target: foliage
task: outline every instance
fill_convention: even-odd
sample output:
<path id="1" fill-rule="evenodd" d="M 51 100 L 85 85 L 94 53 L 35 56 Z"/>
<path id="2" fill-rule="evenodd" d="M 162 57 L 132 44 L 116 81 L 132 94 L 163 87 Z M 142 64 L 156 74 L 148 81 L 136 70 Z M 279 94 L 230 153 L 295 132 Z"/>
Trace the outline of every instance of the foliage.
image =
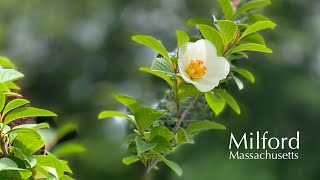
<path id="1" fill-rule="evenodd" d="M 22 118 L 39 117 L 54 117 L 58 115 L 50 111 L 38 108 L 30 107 L 30 102 L 24 98 L 14 90 L 20 89 L 15 83 L 15 81 L 24 77 L 23 74 L 14 69 L 10 69 L 15 67 L 7 58 L 1 57 L 0 60 L 0 83 L 1 87 L 0 98 L 0 144 L 1 148 L 0 171 L 0 179 L 48 179 L 52 180 L 57 179 L 73 179 L 67 175 L 72 173 L 67 162 L 59 159 L 45 149 L 45 143 L 39 131 L 41 129 L 49 128 L 49 123 L 31 124 L 22 124 L 15 126 L 10 124 L 11 122 L 24 120 Z"/>
<path id="2" fill-rule="evenodd" d="M 132 40 L 144 45 L 150 47 L 160 54 L 153 62 L 151 68 L 143 67 L 140 70 L 150 73 L 164 80 L 168 83 L 174 104 L 176 113 L 171 114 L 172 109 L 155 109 L 143 106 L 136 100 L 132 97 L 124 95 L 118 95 L 115 99 L 129 108 L 130 113 L 126 113 L 115 111 L 105 111 L 101 112 L 98 118 L 102 119 L 116 116 L 128 119 L 134 128 L 134 133 L 127 136 L 126 144 L 128 148 L 134 155 L 124 158 L 122 162 L 128 165 L 138 161 L 140 161 L 145 165 L 147 173 L 157 167 L 157 162 L 163 162 L 170 168 L 180 176 L 183 170 L 175 163 L 167 159 L 167 155 L 173 153 L 176 148 L 186 143 L 193 144 L 195 135 L 201 131 L 212 129 L 223 130 L 226 126 L 206 119 L 192 119 L 195 121 L 184 126 L 183 121 L 199 99 L 205 99 L 202 105 L 210 107 L 217 117 L 225 108 L 227 104 L 240 116 L 241 110 L 239 104 L 228 91 L 227 85 L 235 83 L 241 91 L 245 87 L 242 78 L 249 80 L 249 82 L 254 83 L 254 77 L 252 73 L 242 68 L 237 67 L 236 63 L 239 59 L 248 58 L 246 51 L 252 51 L 268 53 L 272 53 L 272 50 L 266 47 L 263 36 L 258 33 L 262 30 L 275 28 L 275 24 L 266 18 L 251 18 L 257 16 L 254 11 L 259 8 L 271 3 L 266 0 L 252 1 L 242 4 L 237 8 L 233 8 L 229 0 L 219 0 L 225 19 L 219 21 L 214 17 L 214 21 L 192 18 L 186 24 L 196 27 L 200 31 L 200 36 L 192 39 L 186 32 L 179 30 L 176 32 L 177 36 L 177 45 L 178 49 L 173 53 L 169 53 L 161 42 L 150 36 L 140 35 L 133 36 Z M 205 39 L 209 41 L 216 47 L 218 56 L 224 57 L 230 62 L 231 69 L 227 77 L 221 81 L 217 87 L 207 92 L 201 92 L 193 85 L 186 82 L 180 75 L 178 66 L 179 56 L 178 52 L 187 42 L 193 42 L 193 39 Z M 174 126 L 162 124 L 165 118 L 174 121 Z"/>

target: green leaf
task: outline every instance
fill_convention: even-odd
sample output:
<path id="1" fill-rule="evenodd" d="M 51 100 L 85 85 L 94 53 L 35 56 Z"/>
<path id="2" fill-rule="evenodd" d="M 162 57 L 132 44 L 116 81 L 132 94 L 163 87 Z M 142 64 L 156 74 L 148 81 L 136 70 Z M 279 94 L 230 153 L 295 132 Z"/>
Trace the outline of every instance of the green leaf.
<path id="1" fill-rule="evenodd" d="M 21 88 L 13 82 L 12 81 L 8 81 L 3 84 L 9 89 L 16 90 L 20 90 Z"/>
<path id="2" fill-rule="evenodd" d="M 265 46 L 265 42 L 263 37 L 259 34 L 257 33 L 253 33 L 251 34 L 246 36 L 239 41 L 239 44 L 250 43 L 258 44 L 263 45 Z"/>
<path id="3" fill-rule="evenodd" d="M 5 68 L 15 69 L 16 68 L 14 64 L 8 59 L 6 57 L 0 56 L 0 66 L 4 67 Z"/>
<path id="4" fill-rule="evenodd" d="M 164 137 L 158 135 L 158 136 L 153 137 L 151 141 L 149 142 L 151 143 L 155 143 L 156 145 L 153 149 L 153 150 L 158 152 L 161 153 L 168 154 L 172 152 L 173 150 L 171 145 L 169 141 Z"/>
<path id="5" fill-rule="evenodd" d="M 270 21 L 270 19 L 260 14 L 255 14 L 250 16 L 242 23 L 249 24 L 253 24 L 260 21 Z"/>
<path id="6" fill-rule="evenodd" d="M 32 154 L 34 153 L 44 146 L 44 142 L 41 136 L 36 130 L 28 128 L 20 128 L 13 131 L 11 131 L 10 134 L 14 133 L 19 135 L 13 140 L 13 146 L 17 148 L 22 150 L 24 153 L 28 154 Z"/>
<path id="7" fill-rule="evenodd" d="M 260 21 L 258 22 L 257 22 L 248 27 L 243 33 L 241 37 L 242 38 L 250 34 L 264 29 L 269 29 L 267 28 L 275 29 L 273 28 L 277 25 L 276 24 L 270 21 Z"/>
<path id="8" fill-rule="evenodd" d="M 135 35 L 137 36 L 132 36 L 132 40 L 133 40 L 139 43 L 149 47 L 153 49 L 163 56 L 168 62 L 170 62 L 170 58 L 167 51 L 161 42 L 150 36 L 142 35 Z"/>
<path id="9" fill-rule="evenodd" d="M 199 24 L 210 26 L 213 27 L 213 23 L 210 21 L 206 19 L 195 18 L 191 18 L 187 21 L 187 25 L 190 26 L 200 25 Z"/>
<path id="10" fill-rule="evenodd" d="M 244 69 L 238 68 L 231 68 L 232 71 L 236 72 L 241 75 L 247 79 L 252 83 L 256 82 L 255 81 L 255 79 L 252 73 Z"/>
<path id="11" fill-rule="evenodd" d="M 76 123 L 70 122 L 66 122 L 68 123 L 64 123 L 58 126 L 58 129 L 56 131 L 56 136 L 57 140 L 59 140 L 68 134 L 74 131 L 77 131 L 78 127 Z"/>
<path id="12" fill-rule="evenodd" d="M 141 136 L 136 136 L 135 140 L 137 148 L 138 154 L 139 155 L 144 152 L 148 151 L 154 148 L 157 144 L 158 143 L 147 143 L 143 140 Z"/>
<path id="13" fill-rule="evenodd" d="M 3 109 L 5 105 L 6 99 L 6 98 L 5 94 L 2 92 L 0 92 L 0 113 Z"/>
<path id="14" fill-rule="evenodd" d="M 28 166 L 31 168 L 33 168 L 36 164 L 37 163 L 36 160 L 32 154 L 28 154 L 24 152 L 20 149 L 13 146 L 10 146 L 10 152 L 14 153 L 14 157 L 15 156 L 25 161 L 26 163 L 27 161 Z"/>
<path id="15" fill-rule="evenodd" d="M 222 38 L 219 32 L 215 29 L 209 26 L 205 25 L 199 25 L 197 26 L 199 30 L 203 36 L 203 37 L 209 41 L 214 44 L 217 49 L 217 53 L 219 57 L 220 56 L 222 55 L 224 46 Z"/>
<path id="16" fill-rule="evenodd" d="M 118 117 L 125 118 L 127 119 L 135 125 L 136 125 L 136 121 L 135 121 L 134 117 L 125 114 L 117 111 L 104 111 L 100 113 L 98 117 L 98 119 L 103 119 L 113 117 Z"/>
<path id="17" fill-rule="evenodd" d="M 217 23 L 219 27 L 220 32 L 225 46 L 226 45 L 227 45 L 234 40 L 236 36 L 238 31 L 238 27 L 237 26 L 234 22 L 227 20 L 218 20 Z"/>
<path id="18" fill-rule="evenodd" d="M 220 5 L 222 9 L 226 20 L 232 20 L 233 18 L 233 9 L 231 5 L 231 1 L 229 0 L 219 0 Z"/>
<path id="19" fill-rule="evenodd" d="M 213 92 L 215 93 L 226 101 L 227 104 L 238 114 L 240 114 L 241 113 L 240 108 L 236 101 L 235 100 L 230 94 L 223 90 L 219 89 L 214 89 Z"/>
<path id="20" fill-rule="evenodd" d="M 50 127 L 48 123 L 40 123 L 38 124 L 24 124 L 17 126 L 14 127 L 10 132 L 14 131 L 21 128 L 28 128 L 36 130 L 37 129 L 49 128 Z"/>
<path id="21" fill-rule="evenodd" d="M 23 78 L 24 76 L 23 74 L 13 69 L 3 69 L 1 66 L 0 69 L 0 82 L 4 83 L 9 81 L 13 81 Z"/>
<path id="22" fill-rule="evenodd" d="M 4 120 L 4 124 L 7 124 L 17 119 L 28 117 L 51 117 L 57 116 L 56 114 L 50 111 L 36 108 L 30 107 L 20 107 L 22 108 L 15 109 L 8 113 L 5 118 Z"/>
<path id="23" fill-rule="evenodd" d="M 61 180 L 74 180 L 76 179 L 69 177 L 71 176 L 66 175 L 62 175 L 60 179 Z"/>
<path id="24" fill-rule="evenodd" d="M 82 145 L 78 143 L 74 142 L 71 142 L 69 141 L 61 144 L 59 144 L 52 150 L 52 154 L 56 156 L 56 157 L 60 157 L 70 155 L 68 156 L 78 154 L 86 152 L 86 148 Z"/>
<path id="25" fill-rule="evenodd" d="M 176 142 L 179 144 L 189 143 L 190 144 L 194 144 L 194 141 L 191 135 L 184 129 L 180 127 L 177 132 L 176 137 Z"/>
<path id="26" fill-rule="evenodd" d="M 40 166 L 55 168 L 56 171 L 58 176 L 57 178 L 60 179 L 60 177 L 64 175 L 65 168 L 63 162 L 58 159 L 53 155 L 50 153 L 46 154 L 48 155 L 36 155 L 37 164 L 42 165 Z"/>
<path id="27" fill-rule="evenodd" d="M 272 53 L 272 50 L 268 48 L 265 46 L 258 44 L 251 43 L 247 43 L 245 44 L 241 44 L 238 46 L 237 46 L 231 50 L 229 54 L 230 54 L 238 52 L 247 51 L 255 51 L 259 52 Z"/>
<path id="28" fill-rule="evenodd" d="M 209 92 L 205 94 L 205 97 L 208 104 L 215 114 L 217 116 L 222 112 L 225 107 L 225 105 L 226 103 L 224 99 L 219 97 L 219 96 L 216 95 L 211 92 Z"/>
<path id="29" fill-rule="evenodd" d="M 131 111 L 132 112 L 134 112 L 134 110 L 137 106 L 138 108 L 138 103 L 136 99 L 132 97 L 124 95 L 118 95 L 114 96 L 117 101 L 128 107 Z"/>
<path id="30" fill-rule="evenodd" d="M 23 179 L 28 179 L 32 174 L 32 172 L 26 169 L 24 169 L 18 168 L 17 164 L 12 160 L 8 158 L 1 158 L 0 161 L 0 169 L 1 173 L 3 171 L 18 171 Z"/>
<path id="31" fill-rule="evenodd" d="M 54 177 L 49 173 L 46 171 L 48 170 L 44 169 L 46 168 L 38 164 L 35 164 L 37 165 L 33 168 L 36 172 L 36 173 L 35 177 L 39 176 L 43 177 L 40 175 L 46 176 L 44 177 L 48 178 L 48 180 L 54 179 Z M 40 173 L 41 175 L 38 174 Z"/>
<path id="32" fill-rule="evenodd" d="M 222 125 L 211 121 L 205 120 L 203 121 L 198 121 L 194 123 L 193 123 L 187 127 L 186 131 L 191 134 L 192 133 L 199 131 L 205 130 L 216 129 L 222 129 L 222 130 L 226 129 L 225 126 Z"/>
<path id="33" fill-rule="evenodd" d="M 149 159 L 158 159 L 162 161 L 177 174 L 180 176 L 182 175 L 182 170 L 178 164 L 174 163 L 174 162 L 167 159 L 159 153 L 154 151 L 150 151 L 150 153 L 149 151 L 146 157 Z"/>
<path id="34" fill-rule="evenodd" d="M 241 80 L 235 76 L 233 76 L 233 78 L 235 82 L 239 89 L 240 90 L 241 90 L 245 87 L 244 86 Z"/>
<path id="35" fill-rule="evenodd" d="M 251 25 L 245 24 L 237 24 L 238 28 L 239 31 L 245 29 L 249 27 Z"/>
<path id="36" fill-rule="evenodd" d="M 191 97 L 201 94 L 203 94 L 203 92 L 200 92 L 194 85 L 190 84 L 187 84 L 183 85 L 179 88 L 178 95 L 180 99 L 185 99 L 183 98 Z"/>
<path id="37" fill-rule="evenodd" d="M 6 105 L 6 106 L 3 111 L 3 115 L 7 114 L 10 111 L 17 108 L 30 103 L 28 100 L 22 99 L 15 99 L 11 101 Z"/>
<path id="38" fill-rule="evenodd" d="M 142 133 L 151 125 L 157 120 L 162 117 L 165 113 L 163 112 L 158 111 L 148 107 L 139 107 L 135 109 L 134 116 L 137 124 L 137 126 L 140 132 Z"/>
<path id="39" fill-rule="evenodd" d="M 73 174 L 73 173 L 68 164 L 68 161 L 62 160 L 59 161 L 62 163 L 64 172 L 71 173 L 69 174 Z"/>
<path id="40" fill-rule="evenodd" d="M 165 60 L 161 58 L 156 58 L 153 62 L 151 68 L 152 71 L 157 71 L 167 74 L 175 75 L 175 73 L 171 64 L 170 64 Z"/>
<path id="41" fill-rule="evenodd" d="M 156 136 L 160 136 L 164 137 L 167 141 L 171 141 L 174 137 L 174 134 L 166 127 L 162 125 L 158 125 L 160 126 L 153 127 L 150 133 L 149 140 L 152 141 L 152 139 Z"/>
<path id="42" fill-rule="evenodd" d="M 249 1 L 249 2 L 244 4 L 240 7 L 237 10 L 234 16 L 235 17 L 236 17 L 241 14 L 248 11 L 253 9 L 262 7 L 263 6 L 270 5 L 271 3 L 271 1 L 267 0 L 258 0 L 254 1 Z"/>
<path id="43" fill-rule="evenodd" d="M 1 93 L 6 92 L 10 92 L 10 90 L 5 83 L 0 82 L 0 91 Z"/>
<path id="44" fill-rule="evenodd" d="M 155 75 L 163 79 L 164 80 L 173 88 L 175 87 L 175 84 L 174 83 L 169 76 L 164 73 L 157 71 L 153 71 L 149 68 L 145 67 L 140 68 L 141 71 L 147 72 L 151 74 Z"/>
<path id="45" fill-rule="evenodd" d="M 230 61 L 244 58 L 248 59 L 248 55 L 243 52 L 237 52 L 239 53 L 229 54 L 227 57 L 227 59 Z"/>
<path id="46" fill-rule="evenodd" d="M 122 159 L 122 162 L 127 165 L 129 165 L 136 162 L 140 160 L 138 157 L 139 156 L 132 155 L 134 156 L 129 156 Z"/>
<path id="47" fill-rule="evenodd" d="M 176 33 L 178 45 L 179 48 L 183 46 L 185 43 L 189 42 L 190 39 L 187 33 L 181 30 L 177 30 Z"/>

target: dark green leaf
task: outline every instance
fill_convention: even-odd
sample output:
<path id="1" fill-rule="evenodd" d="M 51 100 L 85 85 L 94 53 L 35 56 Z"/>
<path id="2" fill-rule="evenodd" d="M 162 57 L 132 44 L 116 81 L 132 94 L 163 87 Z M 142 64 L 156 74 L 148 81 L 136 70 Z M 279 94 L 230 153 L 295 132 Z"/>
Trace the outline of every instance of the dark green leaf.
<path id="1" fill-rule="evenodd" d="M 149 153 L 148 151 L 147 158 L 150 159 L 157 159 L 162 161 L 177 174 L 180 176 L 182 175 L 182 170 L 179 165 L 167 159 L 159 153 L 154 151 L 150 151 Z"/>
<path id="2" fill-rule="evenodd" d="M 149 107 L 139 107 L 135 109 L 134 115 L 137 125 L 138 128 L 141 133 L 145 131 L 151 125 L 157 120 L 165 114 L 164 112 L 161 112 L 157 110 L 153 109 Z"/>
<path id="3" fill-rule="evenodd" d="M 135 140 L 137 148 L 138 153 L 139 155 L 144 152 L 148 151 L 154 148 L 157 144 L 158 143 L 148 143 L 143 140 L 142 137 L 138 136 L 136 136 Z"/>
<path id="4" fill-rule="evenodd" d="M 154 136 L 150 142 L 151 143 L 155 143 L 156 145 L 153 149 L 153 150 L 158 152 L 161 153 L 168 154 L 172 152 L 173 151 L 172 147 L 170 143 L 165 137 L 159 136 L 155 136 L 155 138 Z"/>
<path id="5" fill-rule="evenodd" d="M 2 92 L 0 92 L 0 113 L 2 111 L 5 106 L 6 98 L 5 94 Z"/>
<path id="6" fill-rule="evenodd" d="M 174 138 L 174 134 L 166 127 L 161 125 L 159 126 L 153 127 L 150 133 L 149 140 L 152 141 L 152 139 L 156 136 L 161 136 L 165 138 L 166 139 L 168 140 L 166 141 L 170 141 Z"/>
<path id="7" fill-rule="evenodd" d="M 194 139 L 193 141 L 192 135 L 191 135 L 184 129 L 180 127 L 177 132 L 176 137 L 176 142 L 179 144 L 189 143 L 190 144 L 194 144 Z"/>
<path id="8" fill-rule="evenodd" d="M 20 173 L 21 177 L 21 178 L 26 179 L 28 179 L 32 174 L 32 172 L 26 169 L 24 169 L 18 168 L 17 164 L 12 160 L 8 158 L 1 158 L 0 161 L 0 170 L 1 172 L 6 171 L 16 171 Z"/>
<path id="9" fill-rule="evenodd" d="M 178 95 L 180 99 L 183 99 L 189 97 L 195 96 L 203 93 L 204 92 L 200 92 L 194 85 L 190 84 L 186 84 L 184 85 L 183 85 L 179 88 Z"/>
<path id="10" fill-rule="evenodd" d="M 247 43 L 245 44 L 241 44 L 238 46 L 237 46 L 231 50 L 229 54 L 230 54 L 238 52 L 247 51 L 255 51 L 259 52 L 272 53 L 272 50 L 268 48 L 265 46 L 258 44 L 251 43 Z"/>
<path id="11" fill-rule="evenodd" d="M 227 57 L 227 59 L 230 61 L 244 58 L 248 59 L 248 55 L 243 52 L 237 52 L 239 53 L 229 54 Z"/>
<path id="12" fill-rule="evenodd" d="M 15 156 L 21 159 L 22 160 L 23 160 L 27 163 L 28 167 L 33 168 L 36 164 L 37 163 L 36 160 L 32 154 L 28 154 L 23 151 L 20 149 L 13 146 L 10 146 L 10 152 L 14 153 L 14 157 Z"/>
<path id="13" fill-rule="evenodd" d="M 153 71 L 149 68 L 145 67 L 140 68 L 141 71 L 147 72 L 151 74 L 155 75 L 163 79 L 164 80 L 173 88 L 175 87 L 175 84 L 174 83 L 169 76 L 164 73 L 157 71 Z"/>
<path id="14" fill-rule="evenodd" d="M 170 64 L 165 60 L 161 58 L 158 58 L 154 60 L 152 64 L 151 69 L 153 71 L 157 71 L 167 74 L 175 75 L 175 73 L 171 64 Z"/>

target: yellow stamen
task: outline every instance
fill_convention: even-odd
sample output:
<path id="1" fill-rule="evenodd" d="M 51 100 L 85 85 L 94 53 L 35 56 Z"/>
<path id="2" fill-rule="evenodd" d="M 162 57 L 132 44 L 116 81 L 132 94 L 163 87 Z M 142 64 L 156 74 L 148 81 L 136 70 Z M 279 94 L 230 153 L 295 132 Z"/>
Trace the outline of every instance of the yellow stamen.
<path id="1" fill-rule="evenodd" d="M 203 65 L 203 61 L 201 60 L 191 60 L 191 61 L 187 68 L 186 67 L 186 71 L 192 79 L 198 79 L 202 77 L 206 73 L 207 67 Z"/>

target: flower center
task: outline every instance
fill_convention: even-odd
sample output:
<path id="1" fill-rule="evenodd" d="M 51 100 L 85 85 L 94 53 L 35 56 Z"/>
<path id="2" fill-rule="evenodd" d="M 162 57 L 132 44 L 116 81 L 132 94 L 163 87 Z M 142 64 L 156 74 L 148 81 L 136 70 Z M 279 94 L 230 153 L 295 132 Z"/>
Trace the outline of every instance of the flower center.
<path id="1" fill-rule="evenodd" d="M 201 60 L 191 60 L 191 61 L 187 68 L 186 67 L 186 71 L 192 79 L 198 79 L 202 77 L 206 73 L 207 67 L 203 65 L 203 61 Z"/>

